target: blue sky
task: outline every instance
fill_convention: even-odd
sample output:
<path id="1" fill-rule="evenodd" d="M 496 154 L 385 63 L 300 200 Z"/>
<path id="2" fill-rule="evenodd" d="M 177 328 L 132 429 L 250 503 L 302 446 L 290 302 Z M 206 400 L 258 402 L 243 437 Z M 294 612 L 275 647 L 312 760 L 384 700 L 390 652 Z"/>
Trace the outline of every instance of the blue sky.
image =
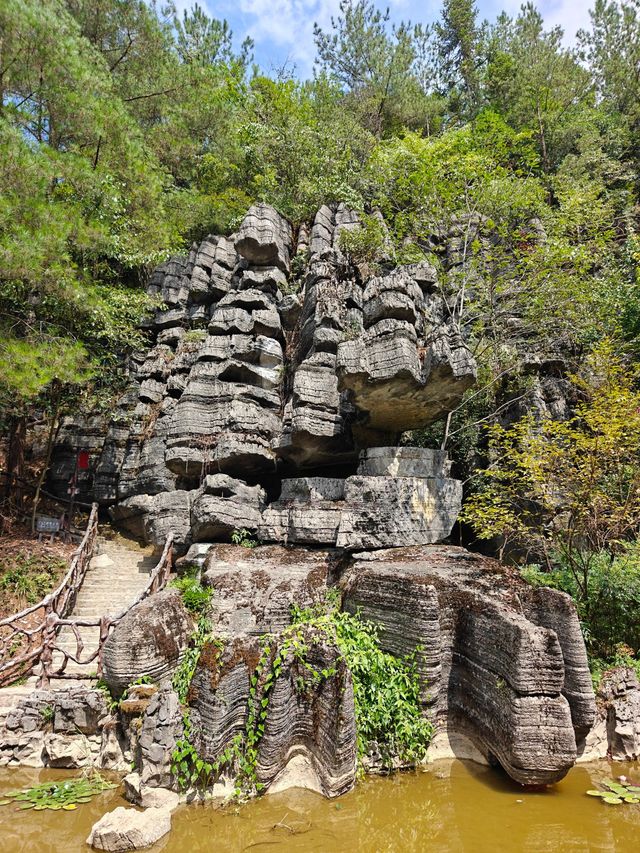
<path id="1" fill-rule="evenodd" d="M 305 76 L 311 73 L 314 58 L 313 27 L 315 21 L 325 28 L 329 28 L 331 16 L 337 13 L 340 0 L 198 0 L 213 17 L 228 19 L 238 43 L 247 35 L 255 41 L 255 59 L 266 72 L 277 69 L 286 64 L 290 71 L 295 64 L 298 76 Z M 572 0 L 538 0 L 537 6 L 548 25 L 562 25 L 567 43 L 571 43 L 578 29 L 589 24 L 588 8 L 593 4 Z M 384 9 L 388 4 L 393 19 L 427 23 L 436 19 L 440 8 L 440 0 L 384 0 L 379 5 Z M 515 15 L 523 0 L 476 0 L 480 18 L 493 20 L 502 9 Z M 194 0 L 175 0 L 179 10 L 191 7 Z"/>

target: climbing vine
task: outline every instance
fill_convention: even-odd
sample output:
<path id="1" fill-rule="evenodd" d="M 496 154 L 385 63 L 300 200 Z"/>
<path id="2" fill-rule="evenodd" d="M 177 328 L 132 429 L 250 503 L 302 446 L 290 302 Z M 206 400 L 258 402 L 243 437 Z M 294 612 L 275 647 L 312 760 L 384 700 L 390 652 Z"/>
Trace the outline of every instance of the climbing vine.
<path id="1" fill-rule="evenodd" d="M 335 643 L 352 675 L 357 733 L 358 758 L 361 764 L 375 744 L 385 767 L 391 770 L 395 758 L 410 764 L 424 759 L 433 733 L 432 723 L 422 715 L 420 696 L 421 687 L 416 660 L 420 647 L 411 655 L 397 657 L 380 649 L 377 626 L 363 620 L 360 615 L 341 610 L 338 593 L 332 591 L 324 603 L 307 609 L 292 608 L 293 625 L 311 625 L 325 634 L 326 638 Z"/>
<path id="2" fill-rule="evenodd" d="M 292 606 L 292 623 L 280 635 L 266 634 L 261 637 L 260 656 L 250 681 L 245 729 L 236 735 L 214 762 L 208 762 L 200 757 L 194 744 L 191 720 L 187 710 L 183 716 L 184 732 L 172 755 L 172 770 L 181 788 L 205 788 L 217 780 L 224 769 L 235 772 L 234 799 L 242 800 L 263 789 L 257 774 L 259 745 L 264 735 L 273 687 L 285 668 L 296 665 L 294 687 L 301 695 L 314 690 L 339 673 L 336 664 L 317 669 L 310 661 L 310 648 L 324 642 L 334 643 L 352 675 L 354 691 L 359 766 L 375 746 L 384 766 L 390 769 L 397 758 L 406 763 L 424 759 L 433 731 L 432 723 L 422 716 L 420 697 L 420 681 L 416 664 L 416 653 L 400 658 L 383 651 L 379 645 L 377 629 L 358 615 L 340 611 L 339 595 L 330 594 L 324 603 L 305 609 Z M 213 639 L 208 619 L 201 617 L 189 651 L 175 675 L 173 683 L 182 703 L 186 703 L 190 684 L 205 643 L 213 643 L 220 659 L 223 647 L 222 641 Z"/>

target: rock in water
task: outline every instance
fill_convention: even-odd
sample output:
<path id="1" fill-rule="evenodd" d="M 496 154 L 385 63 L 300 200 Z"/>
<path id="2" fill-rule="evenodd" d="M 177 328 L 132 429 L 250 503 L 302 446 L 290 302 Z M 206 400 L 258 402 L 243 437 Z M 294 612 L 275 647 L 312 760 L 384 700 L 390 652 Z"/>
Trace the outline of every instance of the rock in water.
<path id="1" fill-rule="evenodd" d="M 535 620 L 520 601 L 530 593 L 529 585 L 495 562 L 459 548 L 436 546 L 421 548 L 393 549 L 358 555 L 343 579 L 346 607 L 380 626 L 383 647 L 396 654 L 413 653 L 420 644 L 418 667 L 424 679 L 425 698 L 438 725 L 466 734 L 488 758 L 497 760 L 512 778 L 524 785 L 550 784 L 564 777 L 576 760 L 577 748 L 571 709 L 576 708 L 577 728 L 581 732 L 594 720 L 595 704 L 588 670 L 579 664 L 576 648 L 571 648 L 571 635 L 580 630 L 575 609 L 568 596 L 562 596 L 562 621 L 558 617 L 558 601 L 554 599 L 546 610 L 540 596 Z M 558 633 L 543 624 L 555 621 L 568 651 L 566 661 Z M 565 697 L 565 682 L 570 688 Z"/>
<path id="2" fill-rule="evenodd" d="M 131 808 L 119 807 L 106 814 L 93 826 L 86 843 L 96 849 L 108 851 L 126 851 L 149 847 L 171 830 L 171 810 L 164 808 L 149 808 L 141 811 Z"/>

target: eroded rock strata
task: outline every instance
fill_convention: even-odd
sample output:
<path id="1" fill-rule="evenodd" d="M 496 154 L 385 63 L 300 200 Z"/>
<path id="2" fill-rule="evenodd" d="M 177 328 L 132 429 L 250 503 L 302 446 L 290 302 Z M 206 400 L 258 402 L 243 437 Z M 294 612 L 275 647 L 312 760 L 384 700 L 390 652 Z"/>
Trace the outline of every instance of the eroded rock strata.
<path id="1" fill-rule="evenodd" d="M 130 359 L 129 386 L 108 422 L 94 418 L 65 424 L 54 458 L 51 487 L 61 490 L 73 472 L 76 447 L 89 449 L 93 465 L 79 479 L 83 498 L 98 500 L 129 533 L 160 546 L 172 532 L 180 571 L 195 570 L 213 593 L 207 610 L 215 638 L 202 651 L 187 697 L 192 742 L 204 760 L 214 765 L 245 730 L 257 687 L 280 654 L 254 762 L 255 780 L 270 790 L 298 783 L 335 797 L 355 784 L 356 726 L 352 677 L 334 642 L 306 627 L 302 637 L 312 671 L 326 674 L 313 680 L 290 649 L 291 606 L 309 607 L 322 601 L 333 586 L 341 589 L 344 607 L 379 625 L 382 648 L 398 656 L 417 652 L 422 710 L 441 732 L 464 734 L 484 756 L 525 786 L 553 783 L 570 769 L 594 720 L 595 706 L 578 619 L 570 599 L 553 590 L 532 590 L 519 577 L 496 562 L 441 543 L 449 537 L 461 507 L 462 489 L 443 451 L 399 446 L 401 432 L 426 426 L 455 408 L 474 381 L 475 366 L 446 301 L 446 269 L 456 265 L 456 233 L 449 234 L 444 273 L 428 262 L 394 267 L 383 250 L 374 266 L 356 263 L 343 249 L 342 233 L 358 228 L 358 215 L 343 204 L 323 205 L 312 222 L 296 231 L 273 209 L 262 203 L 251 208 L 233 236 L 209 236 L 186 256 L 172 258 L 153 272 L 149 290 L 164 303 L 147 322 L 150 348 Z M 123 742 L 146 788 L 176 786 L 169 757 L 182 734 L 183 711 L 169 681 L 189 644 L 190 622 L 172 591 L 153 596 L 120 624 L 105 649 L 105 676 L 117 694 L 141 672 L 154 674 L 161 690 L 142 701 L 123 703 L 119 721 L 106 729 L 106 761 L 117 761 L 117 743 Z"/>

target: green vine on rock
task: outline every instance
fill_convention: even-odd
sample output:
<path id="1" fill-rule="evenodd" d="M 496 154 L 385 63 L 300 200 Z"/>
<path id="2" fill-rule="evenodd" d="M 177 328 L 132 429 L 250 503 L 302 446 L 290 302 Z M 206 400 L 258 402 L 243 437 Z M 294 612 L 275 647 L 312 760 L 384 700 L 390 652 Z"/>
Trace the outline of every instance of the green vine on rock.
<path id="1" fill-rule="evenodd" d="M 301 695 L 318 689 L 324 681 L 339 674 L 337 664 L 317 669 L 309 660 L 311 648 L 325 642 L 333 643 L 352 675 L 357 733 L 357 748 L 360 767 L 375 746 L 385 768 L 392 769 L 395 762 L 416 763 L 424 759 L 433 731 L 432 723 L 423 716 L 420 697 L 421 686 L 417 666 L 418 649 L 411 655 L 399 658 L 380 649 L 377 628 L 359 616 L 340 610 L 339 595 L 330 593 L 324 603 L 305 609 L 292 606 L 292 623 L 280 635 L 266 634 L 261 637 L 260 656 L 250 680 L 245 730 L 235 735 L 214 763 L 200 757 L 194 744 L 191 720 L 187 710 L 184 715 L 184 733 L 172 754 L 172 770 L 181 788 L 206 788 L 216 781 L 225 769 L 235 773 L 234 800 L 244 800 L 263 789 L 257 774 L 259 746 L 264 735 L 273 688 L 285 668 L 296 666 L 294 686 Z M 218 661 L 222 652 L 222 641 L 212 639 L 210 622 L 202 616 L 189 650 L 175 674 L 173 683 L 182 703 L 186 704 L 189 687 L 205 643 L 214 643 L 219 650 Z"/>
<path id="2" fill-rule="evenodd" d="M 335 643 L 352 675 L 357 733 L 358 758 L 361 765 L 375 744 L 385 768 L 391 770 L 396 760 L 406 763 L 417 763 L 424 760 L 433 734 L 433 725 L 422 713 L 420 693 L 421 687 L 417 666 L 417 657 L 422 651 L 419 646 L 412 654 L 400 658 L 380 649 L 378 628 L 370 622 L 364 621 L 358 613 L 354 614 L 340 610 L 339 593 L 330 591 L 324 603 L 307 609 L 292 608 L 293 625 L 310 625 L 323 632 L 328 640 Z"/>

